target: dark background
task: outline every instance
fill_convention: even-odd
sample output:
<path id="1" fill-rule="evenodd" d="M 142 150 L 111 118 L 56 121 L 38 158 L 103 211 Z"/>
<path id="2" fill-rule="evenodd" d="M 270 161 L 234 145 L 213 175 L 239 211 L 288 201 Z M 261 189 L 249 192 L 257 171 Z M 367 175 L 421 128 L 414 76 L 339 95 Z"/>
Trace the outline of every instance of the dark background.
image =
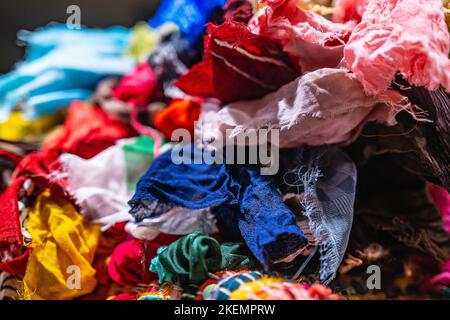
<path id="1" fill-rule="evenodd" d="M 66 23 L 68 15 L 66 12 L 68 6 L 73 5 L 78 5 L 81 10 L 81 24 L 90 27 L 98 27 L 102 28 L 117 25 L 129 27 L 133 26 L 137 21 L 146 20 L 152 16 L 160 0 L 0 0 L 0 74 L 8 72 L 13 67 L 15 62 L 21 60 L 24 54 L 24 48 L 16 45 L 16 34 L 20 29 L 33 30 L 38 27 L 44 26 L 53 21 Z"/>

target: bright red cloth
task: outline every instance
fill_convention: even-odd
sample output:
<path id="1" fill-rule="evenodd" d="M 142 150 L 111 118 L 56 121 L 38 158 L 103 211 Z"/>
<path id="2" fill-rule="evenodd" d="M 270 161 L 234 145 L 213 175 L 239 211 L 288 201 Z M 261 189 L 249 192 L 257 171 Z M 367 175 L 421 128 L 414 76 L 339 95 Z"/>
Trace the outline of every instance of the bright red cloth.
<path id="1" fill-rule="evenodd" d="M 71 153 L 87 159 L 92 157 L 107 148 L 115 144 L 116 140 L 129 137 L 136 135 L 134 131 L 128 124 L 113 116 L 108 114 L 103 110 L 86 103 L 75 101 L 70 105 L 67 118 L 61 131 L 44 143 L 43 150 L 48 153 Z"/>
<path id="2" fill-rule="evenodd" d="M 13 174 L 11 184 L 0 196 L 0 256 L 3 260 L 0 264 L 0 270 L 22 276 L 25 272 L 26 264 L 30 250 L 24 247 L 20 221 L 19 202 L 19 192 L 24 182 L 29 179 L 35 187 L 43 190 L 49 188 L 55 195 L 68 198 L 69 196 L 58 182 L 51 179 L 49 174 L 53 165 L 53 160 L 42 153 L 31 153 L 24 158 L 18 165 Z"/>
<path id="3" fill-rule="evenodd" d="M 122 78 L 118 85 L 113 91 L 113 97 L 117 99 L 128 103 L 132 106 L 146 106 L 150 101 L 154 94 L 156 87 L 156 80 L 153 72 L 148 63 L 141 63 L 133 71 Z"/>
<path id="4" fill-rule="evenodd" d="M 157 279 L 157 275 L 149 270 L 151 260 L 157 255 L 157 251 L 161 246 L 170 244 L 179 238 L 179 236 L 160 234 L 157 238 L 151 241 L 147 240 L 137 240 L 135 239 L 124 242 L 118 245 L 111 256 L 108 266 L 108 273 L 112 280 L 120 285 L 129 286 L 137 286 L 141 284 L 149 284 L 152 280 Z"/>
<path id="5" fill-rule="evenodd" d="M 188 73 L 183 76 L 175 83 L 180 89 L 193 96 L 208 97 L 213 97 L 221 100 L 224 104 L 235 101 L 259 98 L 270 92 L 274 91 L 283 85 L 295 79 L 300 73 L 296 67 L 291 66 L 289 60 L 276 43 L 264 37 L 252 34 L 245 24 L 233 21 L 227 21 L 219 26 L 208 24 L 208 33 L 205 39 L 205 50 L 204 61 L 192 67 Z"/>

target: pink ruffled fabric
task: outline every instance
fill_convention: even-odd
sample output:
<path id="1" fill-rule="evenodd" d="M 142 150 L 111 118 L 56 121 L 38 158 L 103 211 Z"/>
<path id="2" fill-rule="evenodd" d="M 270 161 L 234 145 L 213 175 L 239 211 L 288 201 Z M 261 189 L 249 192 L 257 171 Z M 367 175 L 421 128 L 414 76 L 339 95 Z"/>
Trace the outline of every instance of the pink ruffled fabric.
<path id="1" fill-rule="evenodd" d="M 294 0 L 268 0 L 266 5 L 257 12 L 249 22 L 249 28 L 254 33 L 271 39 L 279 43 L 285 52 L 289 54 L 294 63 L 298 64 L 303 72 L 312 71 L 321 68 L 338 66 L 343 57 L 343 52 L 344 44 L 350 35 L 351 29 L 355 24 L 341 24 L 335 23 L 315 13 L 300 9 L 297 5 L 298 1 Z"/>
<path id="2" fill-rule="evenodd" d="M 450 61 L 448 57 L 450 45 L 449 34 L 445 22 L 441 0 L 370 0 L 363 14 L 361 23 L 356 26 L 344 50 L 345 61 L 349 69 L 354 72 L 368 94 L 377 94 L 389 87 L 397 72 L 400 72 L 409 83 L 418 86 L 423 86 L 435 91 L 441 84 L 450 91 Z"/>

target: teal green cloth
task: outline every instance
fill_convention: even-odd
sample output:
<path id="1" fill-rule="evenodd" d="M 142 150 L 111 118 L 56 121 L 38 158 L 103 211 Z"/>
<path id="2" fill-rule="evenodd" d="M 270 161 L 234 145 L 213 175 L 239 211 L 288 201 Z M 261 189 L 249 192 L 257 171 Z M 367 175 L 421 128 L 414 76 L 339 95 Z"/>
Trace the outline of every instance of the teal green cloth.
<path id="1" fill-rule="evenodd" d="M 199 285 L 209 278 L 209 273 L 213 273 L 220 270 L 229 269 L 235 269 L 243 267 L 250 267 L 250 260 L 246 255 L 237 254 L 241 244 L 231 243 L 219 244 L 219 242 L 213 238 L 197 232 L 183 237 L 166 247 L 160 248 L 157 255 L 152 261 L 150 268 L 151 271 L 157 273 L 160 282 L 176 282 L 182 285 L 187 284 L 195 284 Z"/>

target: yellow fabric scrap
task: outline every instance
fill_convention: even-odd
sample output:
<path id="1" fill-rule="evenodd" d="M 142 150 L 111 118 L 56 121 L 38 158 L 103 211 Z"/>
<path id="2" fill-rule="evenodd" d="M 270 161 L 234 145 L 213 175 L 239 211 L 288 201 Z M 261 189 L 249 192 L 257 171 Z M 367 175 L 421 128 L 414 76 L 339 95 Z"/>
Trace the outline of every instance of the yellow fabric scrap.
<path id="1" fill-rule="evenodd" d="M 52 196 L 48 190 L 39 195 L 34 206 L 30 211 L 26 226 L 32 237 L 32 252 L 29 258 L 24 279 L 24 292 L 25 298 L 33 300 L 44 299 L 60 300 L 71 299 L 90 293 L 95 289 L 97 282 L 95 276 L 96 270 L 91 266 L 100 234 L 100 227 L 91 223 L 75 210 L 73 205 L 64 199 Z"/>
<path id="2" fill-rule="evenodd" d="M 243 283 L 238 289 L 232 292 L 230 296 L 230 300 L 249 300 L 253 296 L 257 296 L 262 299 L 267 298 L 268 293 L 263 290 L 272 284 L 277 283 L 282 283 L 283 281 L 282 279 L 274 277 L 267 277 L 267 276 L 263 278 L 256 281 L 252 282 Z"/>
<path id="3" fill-rule="evenodd" d="M 0 138 L 11 141 L 26 141 L 35 142 L 40 141 L 45 134 L 57 124 L 63 121 L 63 116 L 61 112 L 58 112 L 50 115 L 46 115 L 34 120 L 27 120 L 20 111 L 13 111 L 5 122 L 0 122 Z"/>
<path id="4" fill-rule="evenodd" d="M 157 29 L 152 28 L 145 22 L 139 22 L 133 27 L 131 41 L 130 45 L 128 49 L 128 54 L 138 61 L 140 61 L 149 55 L 156 47 L 161 40 L 162 35 L 163 35 L 180 30 L 174 23 L 166 23 Z"/>

